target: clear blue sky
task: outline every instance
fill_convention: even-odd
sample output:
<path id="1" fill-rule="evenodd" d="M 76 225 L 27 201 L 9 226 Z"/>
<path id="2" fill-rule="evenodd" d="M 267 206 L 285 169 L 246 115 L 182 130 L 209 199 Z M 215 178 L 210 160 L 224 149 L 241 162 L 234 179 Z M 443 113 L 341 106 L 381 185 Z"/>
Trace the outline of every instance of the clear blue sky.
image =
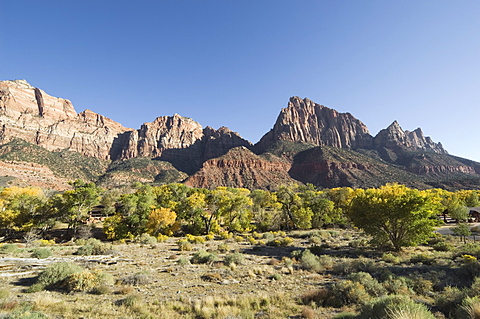
<path id="1" fill-rule="evenodd" d="M 24 79 L 52 95 L 70 99 L 78 112 L 88 108 L 132 128 L 139 128 L 142 123 L 152 121 L 159 116 L 178 114 L 192 118 L 205 126 L 227 126 L 254 143 L 272 127 L 281 108 L 285 107 L 290 96 L 304 97 L 342 112 L 350 112 L 368 126 L 372 135 L 397 120 L 404 130 L 413 130 L 419 127 L 436 142 L 440 142 L 452 154 L 480 161 L 480 148 L 478 144 L 480 111 L 480 1 L 406 0 L 398 1 L 374 0 L 290 0 L 218 0 L 97 1 L 0 0 L 0 80 Z"/>

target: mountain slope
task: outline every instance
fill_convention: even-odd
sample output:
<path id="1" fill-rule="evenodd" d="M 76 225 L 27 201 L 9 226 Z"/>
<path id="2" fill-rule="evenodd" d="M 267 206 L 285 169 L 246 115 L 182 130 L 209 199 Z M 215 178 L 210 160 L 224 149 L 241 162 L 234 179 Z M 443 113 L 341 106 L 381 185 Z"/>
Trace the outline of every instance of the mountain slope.
<path id="1" fill-rule="evenodd" d="M 282 109 L 272 129 L 254 145 L 226 127 L 217 128 L 204 127 L 194 120 L 178 115 L 159 117 L 151 122 L 146 122 L 137 130 L 124 127 L 112 120 L 88 110 L 77 113 L 70 101 L 52 96 L 22 80 L 11 81 L 0 81 L 0 185 L 29 184 L 61 190 L 69 186 L 66 181 L 79 178 L 97 182 L 106 187 L 115 187 L 138 181 L 150 183 L 184 182 L 188 185 L 209 188 L 221 186 L 274 189 L 282 184 L 299 183 L 311 183 L 320 187 L 375 187 L 390 182 L 398 182 L 417 188 L 441 187 L 449 189 L 470 188 L 480 189 L 480 163 L 449 155 L 442 145 L 425 136 L 420 128 L 405 132 L 396 121 L 375 136 L 371 136 L 366 125 L 349 113 L 341 113 L 305 98 L 291 97 L 286 108 Z"/>

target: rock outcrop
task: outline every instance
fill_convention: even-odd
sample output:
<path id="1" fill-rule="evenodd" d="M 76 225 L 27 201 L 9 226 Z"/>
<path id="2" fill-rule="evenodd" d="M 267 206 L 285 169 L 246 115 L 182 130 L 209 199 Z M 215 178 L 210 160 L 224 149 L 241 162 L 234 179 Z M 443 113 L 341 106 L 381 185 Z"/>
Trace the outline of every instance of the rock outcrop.
<path id="1" fill-rule="evenodd" d="M 418 128 L 412 132 L 403 130 L 396 120 L 392 124 L 385 129 L 381 130 L 374 138 L 374 143 L 376 147 L 384 147 L 392 149 L 410 149 L 431 151 L 440 154 L 447 154 L 447 152 L 440 143 L 434 143 L 430 137 L 425 137 L 421 129 Z"/>
<path id="2" fill-rule="evenodd" d="M 273 128 L 254 146 L 238 134 L 225 127 L 218 128 L 204 127 L 192 119 L 178 115 L 157 117 L 153 122 L 145 123 L 137 130 L 127 128 L 116 122 L 90 110 L 77 113 L 70 101 L 52 96 L 22 80 L 0 82 L 0 165 L 5 167 L 0 173 L 0 186 L 30 184 L 61 189 L 68 187 L 67 180 L 80 178 L 97 182 L 107 187 L 125 185 L 135 181 L 154 183 L 183 182 L 191 186 L 209 188 L 224 186 L 269 189 L 276 189 L 279 185 L 295 183 L 311 183 L 320 187 L 375 187 L 390 182 L 397 182 L 419 188 L 438 187 L 460 188 L 464 185 L 480 189 L 480 163 L 448 155 L 442 145 L 425 136 L 421 130 L 404 131 L 396 121 L 373 137 L 363 123 L 348 113 L 341 113 L 305 98 L 292 97 L 286 108 L 282 109 Z"/>
<path id="3" fill-rule="evenodd" d="M 119 159 L 123 160 L 140 156 L 155 158 L 170 162 L 178 169 L 191 174 L 198 170 L 206 160 L 220 156 L 226 153 L 231 149 L 239 146 L 252 147 L 251 143 L 244 139 L 224 126 L 217 130 L 210 127 L 203 129 L 199 123 L 191 119 L 176 114 L 173 116 L 163 116 L 150 123 L 144 123 L 140 129 L 136 131 L 128 132 L 125 137 L 127 141 L 122 150 Z"/>
<path id="4" fill-rule="evenodd" d="M 331 146 L 341 148 L 357 148 L 370 147 L 372 144 L 372 137 L 364 124 L 349 113 L 341 113 L 319 104 L 313 102 L 307 98 L 291 97 L 287 107 L 282 109 L 273 128 L 265 135 L 261 139 L 256 145 L 257 152 L 261 153 L 278 140 L 286 140 L 290 141 L 308 143 L 320 146 Z"/>
<path id="5" fill-rule="evenodd" d="M 274 189 L 279 185 L 286 185 L 299 182 L 297 182 L 287 174 L 292 163 L 272 155 L 258 156 L 244 146 L 232 149 L 221 157 L 208 160 L 204 163 L 201 169 L 186 180 L 185 184 L 194 187 L 213 189 L 219 186 L 236 187 L 241 187 L 251 189 Z"/>
<path id="6" fill-rule="evenodd" d="M 68 149 L 87 156 L 109 159 L 115 143 L 120 142 L 119 137 L 122 133 L 131 130 L 112 120 L 88 110 L 77 114 L 71 102 L 67 100 L 50 96 L 43 91 L 32 86 L 22 79 L 14 81 L 0 81 L 0 142 L 4 144 L 16 138 L 20 138 L 30 143 L 38 145 L 48 150 L 53 151 Z"/>

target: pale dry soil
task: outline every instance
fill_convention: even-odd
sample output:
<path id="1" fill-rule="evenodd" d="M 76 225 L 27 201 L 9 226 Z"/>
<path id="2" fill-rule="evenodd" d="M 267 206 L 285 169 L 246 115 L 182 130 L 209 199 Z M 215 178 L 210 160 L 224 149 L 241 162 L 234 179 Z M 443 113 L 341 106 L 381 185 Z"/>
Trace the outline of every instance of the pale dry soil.
<path id="1" fill-rule="evenodd" d="M 162 305 L 180 303 L 184 305 L 206 300 L 214 305 L 216 299 L 227 298 L 275 299 L 279 301 L 275 311 L 257 311 L 254 318 L 300 318 L 304 306 L 297 300 L 302 294 L 322 287 L 336 280 L 328 276 L 309 272 L 301 269 L 298 264 L 294 264 L 293 269 L 288 269 L 282 259 L 290 256 L 292 251 L 310 247 L 309 239 L 295 238 L 293 244 L 287 247 L 253 246 L 246 242 L 236 242 L 232 239 L 211 240 L 201 244 L 193 244 L 193 251 L 180 251 L 177 244 L 178 238 L 169 238 L 166 242 L 149 245 L 143 245 L 134 243 L 122 244 L 113 244 L 114 254 L 107 256 L 79 256 L 73 255 L 79 246 L 59 245 L 52 246 L 53 256 L 46 259 L 32 259 L 26 251 L 22 255 L 10 256 L 0 255 L 0 289 L 11 290 L 10 299 L 19 304 L 27 302 L 36 306 L 32 310 L 39 310 L 53 318 L 158 318 L 158 311 L 149 316 L 135 314 L 135 310 L 121 305 L 119 301 L 135 293 L 143 304 L 154 305 L 162 311 Z M 34 282 L 34 278 L 47 264 L 59 261 L 72 261 L 86 268 L 101 270 L 110 274 L 117 280 L 108 293 L 97 295 L 82 292 L 68 293 L 57 291 L 26 293 L 25 289 Z M 216 253 L 219 261 L 208 264 L 179 264 L 180 259 L 190 259 L 200 248 Z M 128 287 L 121 283 L 121 279 L 140 272 L 148 273 L 150 280 L 148 284 Z M 225 256 L 236 251 L 243 254 L 245 260 L 243 264 L 231 266 L 224 265 L 222 261 Z M 343 309 L 319 308 L 315 310 L 315 318 L 331 318 Z M 221 244 L 228 244 L 230 252 L 220 253 L 217 247 Z M 227 314 L 222 318 L 242 318 L 242 316 L 231 316 Z M 271 277 L 277 274 L 281 276 L 276 280 Z"/>

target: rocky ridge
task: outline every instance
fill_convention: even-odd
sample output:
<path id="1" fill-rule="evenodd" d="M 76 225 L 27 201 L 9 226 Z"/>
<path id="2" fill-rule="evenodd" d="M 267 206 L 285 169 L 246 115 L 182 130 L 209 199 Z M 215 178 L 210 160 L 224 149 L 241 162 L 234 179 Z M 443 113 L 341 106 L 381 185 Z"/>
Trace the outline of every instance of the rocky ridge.
<path id="1" fill-rule="evenodd" d="M 350 113 L 341 113 L 305 98 L 291 97 L 286 108 L 282 109 L 272 129 L 255 146 L 224 126 L 218 129 L 204 127 L 192 119 L 177 115 L 159 117 L 151 122 L 146 122 L 137 130 L 124 127 L 120 124 L 90 110 L 77 113 L 69 100 L 51 96 L 22 80 L 0 82 L 0 160 L 7 161 L 10 174 L 0 172 L 10 184 L 12 178 L 25 179 L 25 163 L 38 164 L 49 169 L 48 180 L 57 175 L 60 184 L 65 186 L 65 180 L 80 176 L 100 183 L 107 187 L 138 181 L 153 183 L 172 182 L 184 182 L 191 186 L 211 188 L 222 186 L 274 189 L 281 184 L 310 183 L 320 187 L 336 187 L 341 186 L 364 187 L 379 186 L 387 182 L 399 182 L 421 188 L 436 187 L 458 187 L 480 188 L 480 163 L 448 155 L 442 145 L 425 136 L 420 128 L 413 131 L 404 131 L 396 121 L 375 136 L 370 135 L 367 127 Z M 15 175 L 15 164 L 22 173 Z M 39 166 L 31 165 L 39 173 Z M 50 181 L 45 187 L 52 187 Z"/>
<path id="2" fill-rule="evenodd" d="M 53 151 L 68 149 L 86 156 L 108 159 L 120 134 L 131 130 L 114 121 L 94 112 L 87 110 L 77 114 L 71 102 L 65 99 L 53 97 L 41 90 L 30 85 L 24 80 L 17 80 L 13 81 L 0 81 L 0 143 L 4 144 L 16 138 L 20 138 L 28 142 L 42 147 L 48 150 Z"/>
<path id="3" fill-rule="evenodd" d="M 288 174 L 291 163 L 287 161 L 270 154 L 262 155 L 257 155 L 244 146 L 230 149 L 224 156 L 208 160 L 203 164 L 202 168 L 186 180 L 184 184 L 194 187 L 213 189 L 219 186 L 235 187 L 239 187 L 251 189 L 274 189 L 276 185 L 282 185 L 297 184 L 299 183 Z"/>

